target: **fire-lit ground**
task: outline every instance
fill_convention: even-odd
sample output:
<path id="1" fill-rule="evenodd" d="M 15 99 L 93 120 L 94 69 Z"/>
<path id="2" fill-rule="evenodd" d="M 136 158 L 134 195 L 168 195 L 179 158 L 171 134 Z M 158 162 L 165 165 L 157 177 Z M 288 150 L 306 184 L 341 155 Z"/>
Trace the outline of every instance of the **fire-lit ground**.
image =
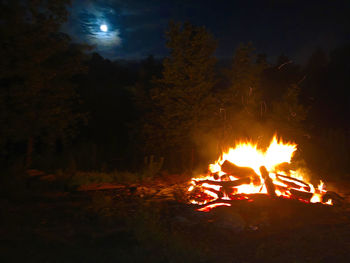
<path id="1" fill-rule="evenodd" d="M 219 206 L 231 206 L 232 200 L 243 200 L 252 201 L 260 195 L 268 195 L 272 198 L 278 197 L 288 199 L 293 199 L 308 203 L 320 203 L 331 206 L 333 202 L 341 199 L 336 193 L 325 190 L 325 185 L 321 180 L 317 187 L 308 181 L 308 176 L 300 167 L 292 168 L 291 161 L 293 156 L 297 149 L 297 145 L 292 143 L 286 143 L 279 139 L 275 136 L 268 147 L 264 150 L 258 148 L 257 144 L 249 142 L 240 142 L 233 148 L 231 148 L 226 152 L 214 163 L 209 165 L 208 174 L 192 178 L 192 185 L 188 188 L 191 203 L 201 205 L 200 211 L 209 211 L 213 208 Z"/>
<path id="2" fill-rule="evenodd" d="M 350 236 L 350 206 L 345 202 L 340 206 L 335 205 L 331 206 L 318 203 L 308 203 L 282 198 L 273 199 L 263 193 L 254 199 L 254 203 L 243 200 L 237 200 L 229 207 L 224 206 L 213 209 L 207 213 L 196 211 L 198 205 L 188 204 L 178 190 L 180 183 L 169 185 L 168 180 L 158 184 L 147 184 L 102 191 L 56 193 L 56 195 L 35 192 L 27 196 L 14 196 L 0 199 L 1 210 L 0 243 L 0 262 L 349 262 Z M 156 193 L 165 189 L 173 195 L 171 200 L 165 193 L 160 199 Z M 186 191 L 185 179 L 183 185 Z"/>

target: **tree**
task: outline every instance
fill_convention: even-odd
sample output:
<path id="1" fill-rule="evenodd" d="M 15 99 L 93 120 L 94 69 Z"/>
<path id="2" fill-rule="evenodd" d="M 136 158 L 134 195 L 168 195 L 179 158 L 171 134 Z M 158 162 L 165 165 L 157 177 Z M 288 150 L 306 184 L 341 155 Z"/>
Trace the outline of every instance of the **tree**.
<path id="1" fill-rule="evenodd" d="M 31 166 L 31 158 L 35 140 L 39 139 L 43 142 L 54 144 L 57 138 L 65 139 L 74 133 L 74 128 L 83 116 L 77 109 L 78 98 L 72 78 L 84 71 L 82 46 L 72 45 L 68 36 L 59 32 L 61 24 L 66 20 L 67 14 L 66 6 L 70 1 L 48 1 L 13 1 L 3 1 L 0 6 L 1 14 L 0 32 L 2 36 L 0 52 L 1 60 L 0 81 L 1 85 L 0 94 L 1 115 L 0 121 L 3 128 L 0 135 L 2 148 L 6 148 L 9 144 L 27 141 L 27 166 Z"/>
<path id="2" fill-rule="evenodd" d="M 301 103 L 301 90 L 300 85 L 308 78 L 303 73 L 300 66 L 296 64 L 290 59 L 283 55 L 278 57 L 277 62 L 263 73 L 263 97 L 266 104 L 265 124 L 269 129 L 271 133 L 276 132 L 287 139 L 300 140 L 305 133 L 305 122 L 308 112 L 308 108 Z"/>
<path id="3" fill-rule="evenodd" d="M 224 145 L 232 141 L 238 137 L 246 136 L 251 138 L 252 132 L 256 130 L 253 127 L 266 111 L 266 105 L 263 100 L 262 95 L 262 87 L 261 80 L 262 74 L 267 65 L 265 56 L 256 54 L 252 43 L 242 44 L 236 49 L 231 66 L 226 72 L 227 79 L 229 84 L 227 88 L 222 91 L 220 96 L 222 105 L 221 111 L 222 126 L 222 132 L 221 136 Z"/>
<path id="4" fill-rule="evenodd" d="M 150 92 L 150 96 L 154 107 L 147 117 L 143 127 L 144 134 L 148 139 L 152 147 L 158 146 L 159 152 L 182 152 L 186 159 L 191 159 L 190 153 L 193 157 L 194 149 L 193 137 L 201 130 L 205 130 L 210 128 L 214 113 L 215 104 L 211 92 L 215 83 L 214 78 L 214 66 L 216 62 L 214 55 L 216 44 L 212 36 L 206 31 L 204 27 L 197 27 L 187 23 L 182 24 L 174 23 L 170 23 L 169 29 L 166 33 L 167 41 L 167 46 L 170 50 L 170 56 L 163 60 L 163 66 L 162 77 L 155 81 L 155 86 Z"/>
<path id="5" fill-rule="evenodd" d="M 307 114 L 307 108 L 299 102 L 300 89 L 297 84 L 292 84 L 287 90 L 280 99 L 276 100 L 271 103 L 271 109 L 267 113 L 267 118 L 270 126 L 276 131 L 280 134 L 293 138 L 300 138 L 305 131 L 302 124 L 303 121 L 306 120 Z"/>
<path id="6" fill-rule="evenodd" d="M 262 139 L 262 143 L 269 141 L 273 133 L 277 133 L 284 136 L 300 136 L 302 129 L 301 123 L 306 119 L 306 108 L 301 105 L 299 101 L 300 89 L 297 82 L 301 79 L 299 66 L 291 65 L 292 62 L 286 57 L 280 57 L 276 67 L 268 65 L 264 55 L 256 54 L 254 47 L 250 44 L 241 44 L 237 49 L 234 55 L 231 68 L 226 73 L 229 83 L 228 87 L 222 91 L 221 96 L 222 107 L 221 122 L 221 143 L 223 147 L 230 145 L 237 139 L 242 137 L 258 139 Z"/>

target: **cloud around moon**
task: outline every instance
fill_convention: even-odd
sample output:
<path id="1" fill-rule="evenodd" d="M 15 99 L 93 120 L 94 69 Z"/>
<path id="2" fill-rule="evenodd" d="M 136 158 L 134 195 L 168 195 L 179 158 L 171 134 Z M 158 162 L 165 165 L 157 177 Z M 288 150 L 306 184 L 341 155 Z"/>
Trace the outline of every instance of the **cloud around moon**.
<path id="1" fill-rule="evenodd" d="M 122 40 L 120 30 L 118 26 L 118 16 L 114 9 L 106 5 L 100 5 L 96 2 L 79 0 L 74 2 L 70 8 L 70 14 L 68 22 L 63 27 L 63 31 L 67 32 L 76 42 L 84 42 L 95 47 L 94 51 L 103 53 L 108 52 L 109 54 L 114 51 L 110 49 L 116 49 L 122 45 Z"/>

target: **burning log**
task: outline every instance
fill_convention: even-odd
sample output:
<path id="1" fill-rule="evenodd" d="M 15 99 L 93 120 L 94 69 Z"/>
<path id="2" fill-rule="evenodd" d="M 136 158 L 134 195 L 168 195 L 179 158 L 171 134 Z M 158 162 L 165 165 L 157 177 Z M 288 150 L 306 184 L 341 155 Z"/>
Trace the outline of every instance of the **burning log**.
<path id="1" fill-rule="evenodd" d="M 260 172 L 264 180 L 265 185 L 268 193 L 270 196 L 274 197 L 276 196 L 275 189 L 276 191 L 275 186 L 272 180 L 269 175 L 269 173 L 264 165 L 260 167 Z"/>
<path id="2" fill-rule="evenodd" d="M 223 196 L 223 195 L 222 191 L 218 191 L 214 189 L 207 187 L 203 187 L 203 189 L 213 193 L 217 195 L 217 198 L 221 199 Z"/>
<path id="3" fill-rule="evenodd" d="M 220 191 L 227 196 L 231 196 L 235 194 L 237 192 L 237 188 L 231 187 L 224 187 L 224 186 L 220 188 Z"/>
<path id="4" fill-rule="evenodd" d="M 237 180 L 231 181 L 217 181 L 209 180 L 195 181 L 196 186 L 197 185 L 201 185 L 205 183 L 213 185 L 221 186 L 226 188 L 231 187 L 236 187 L 245 184 L 249 184 L 251 183 L 251 179 L 250 177 L 246 177 Z"/>
<path id="5" fill-rule="evenodd" d="M 277 177 L 277 180 L 282 183 L 286 185 L 288 187 L 286 188 L 291 188 L 300 189 L 303 187 L 295 183 L 289 181 L 281 180 L 281 179 Z"/>
<path id="6" fill-rule="evenodd" d="M 206 178 L 194 178 L 190 187 L 189 192 L 196 188 L 205 193 L 206 195 L 201 196 L 196 192 L 192 194 L 196 197 L 191 203 L 208 203 L 214 199 L 220 201 L 228 199 L 232 201 L 252 194 L 256 194 L 260 193 L 269 199 L 280 200 L 274 197 L 280 196 L 284 199 L 296 199 L 302 201 L 314 203 L 318 202 L 332 204 L 332 202 L 341 203 L 342 199 L 330 192 L 326 193 L 323 187 L 323 181 L 317 188 L 303 179 L 303 176 L 298 171 L 294 171 L 290 161 L 298 146 L 293 143 L 284 143 L 275 136 L 266 151 L 259 150 L 255 144 L 242 142 L 235 148 L 231 148 L 225 153 L 213 164 L 208 166 L 208 172 Z M 268 164 L 275 169 L 268 171 L 264 164 Z M 260 171 L 256 171 L 256 167 L 260 167 Z M 295 173 L 298 178 L 292 178 Z M 238 164 L 242 165 L 244 162 L 244 167 L 236 165 Z M 270 173 L 274 172 L 270 177 Z"/>
<path id="7" fill-rule="evenodd" d="M 211 174 L 215 180 L 218 180 L 220 177 L 218 173 L 216 172 L 217 173 L 213 173 Z"/>
<path id="8" fill-rule="evenodd" d="M 221 176 L 220 179 L 222 181 L 231 181 L 230 177 L 228 176 L 230 175 L 225 174 Z"/>
<path id="9" fill-rule="evenodd" d="M 292 170 L 291 168 L 291 164 L 288 162 L 284 162 L 282 163 L 281 163 L 275 166 L 276 171 L 282 171 L 286 173 L 288 175 L 290 175 L 290 171 Z"/>
<path id="10" fill-rule="evenodd" d="M 300 180 L 289 176 L 278 174 L 276 174 L 276 179 L 285 184 L 289 187 L 301 189 L 299 188 L 304 187 L 306 191 L 310 192 L 309 191 L 311 190 L 309 185 L 306 183 Z"/>
<path id="11" fill-rule="evenodd" d="M 256 174 L 252 168 L 248 167 L 241 167 L 234 164 L 226 160 L 225 160 L 223 164 L 221 166 L 221 170 L 227 174 L 228 174 L 232 175 L 238 178 L 247 177 L 247 176 L 256 175 Z"/>
<path id="12" fill-rule="evenodd" d="M 333 204 L 334 204 L 338 205 L 343 203 L 345 199 L 345 198 L 336 193 L 332 191 L 327 191 L 322 197 L 322 202 L 326 203 L 327 202 L 330 200 L 332 200 Z"/>
<path id="13" fill-rule="evenodd" d="M 241 167 L 236 165 L 232 163 L 227 160 L 225 160 L 223 164 L 221 166 L 221 170 L 227 174 L 232 175 L 238 178 L 239 178 L 251 177 L 253 183 L 256 185 L 260 184 L 260 179 L 259 177 L 252 168 L 248 167 Z"/>
<path id="14" fill-rule="evenodd" d="M 292 197 L 296 199 L 301 199 L 309 202 L 311 198 L 313 195 L 313 193 L 301 191 L 294 189 L 289 189 L 289 193 L 290 192 Z"/>

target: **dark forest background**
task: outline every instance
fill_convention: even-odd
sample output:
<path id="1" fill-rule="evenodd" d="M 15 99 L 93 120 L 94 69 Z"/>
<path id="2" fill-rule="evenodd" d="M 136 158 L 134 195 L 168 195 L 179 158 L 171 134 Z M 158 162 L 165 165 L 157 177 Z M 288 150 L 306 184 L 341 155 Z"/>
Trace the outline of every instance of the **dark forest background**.
<path id="1" fill-rule="evenodd" d="M 22 1 L 6 1 L 0 5 L 1 16 L 0 125 L 0 159 L 2 170 L 11 173 L 31 168 L 54 172 L 58 170 L 106 171 L 121 170 L 135 172 L 154 165 L 157 169 L 171 173 L 183 173 L 205 168 L 209 162 L 215 160 L 226 147 L 232 146 L 237 139 L 251 139 L 265 146 L 275 133 L 287 140 L 295 141 L 299 147 L 297 158 L 305 163 L 313 174 L 331 179 L 344 178 L 350 179 L 349 103 L 350 73 L 350 43 L 346 43 L 328 53 L 317 48 L 302 66 L 282 54 L 274 62 L 268 55 L 254 49 L 254 43 L 243 43 L 237 47 L 233 58 L 215 59 L 216 40 L 204 27 L 183 23 L 170 23 L 166 35 L 169 57 L 156 60 L 152 55 L 139 61 L 110 61 L 93 52 L 93 47 L 72 42 L 68 36 L 60 32 L 60 27 L 67 17 L 64 1 L 36 1 L 24 6 Z"/>

